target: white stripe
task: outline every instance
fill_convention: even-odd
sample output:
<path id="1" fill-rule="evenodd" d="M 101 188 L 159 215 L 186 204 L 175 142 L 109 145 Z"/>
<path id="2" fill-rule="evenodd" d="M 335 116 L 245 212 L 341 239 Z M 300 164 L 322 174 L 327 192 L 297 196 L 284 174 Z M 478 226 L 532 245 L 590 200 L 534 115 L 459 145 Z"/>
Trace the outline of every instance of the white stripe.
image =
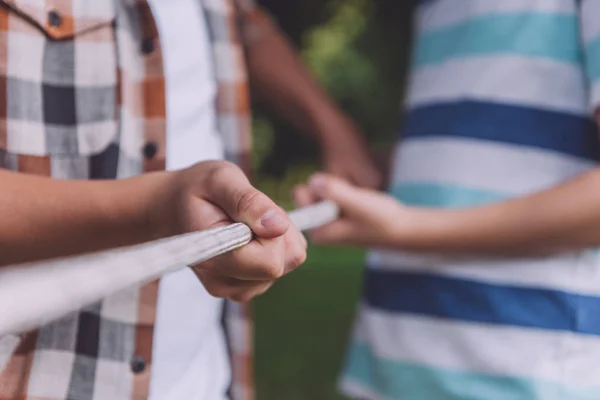
<path id="1" fill-rule="evenodd" d="M 438 102 L 472 99 L 526 106 L 571 113 L 579 115 L 588 115 L 590 111 L 586 94 L 586 81 L 583 70 L 566 63 L 547 59 L 513 55 L 494 55 L 452 59 L 441 64 L 423 67 L 413 72 L 409 86 L 407 101 L 407 107 L 416 107 Z"/>
<path id="2" fill-rule="evenodd" d="M 34 352 L 31 370 L 27 379 L 27 397 L 37 399 L 41 399 L 64 398 L 68 396 L 72 383 L 72 375 L 76 358 L 78 355 L 74 352 L 66 351 L 62 349 L 38 349 Z M 94 382 L 98 382 L 94 376 Z M 74 380 L 80 380 L 76 377 Z M 123 363 L 118 364 L 123 365 Z"/>
<path id="3" fill-rule="evenodd" d="M 454 138 L 424 138 L 415 140 L 403 140 L 397 147 L 394 159 L 392 179 L 392 183 L 404 183 L 425 182 L 459 186 L 513 196 L 524 195 L 553 186 L 567 179 L 585 172 L 594 166 L 592 162 L 554 152 L 481 140 Z"/>
<path id="4" fill-rule="evenodd" d="M 576 12 L 575 0 L 504 0 L 500 1 L 480 0 L 440 0 L 430 2 L 419 8 L 417 15 L 417 25 L 420 31 L 428 31 L 443 28 L 464 22 L 479 17 L 491 14 L 507 13 L 530 12 L 572 14 Z"/>
<path id="5" fill-rule="evenodd" d="M 581 5 L 580 18 L 581 23 L 582 35 L 584 42 L 587 42 L 599 36 L 600 34 L 600 20 L 597 18 L 600 14 L 600 2 L 596 0 L 583 0 Z"/>
<path id="6" fill-rule="evenodd" d="M 357 337 L 358 342 L 368 342 L 377 357 L 393 361 L 413 363 L 436 368 L 442 368 L 469 372 L 522 377 L 532 379 L 547 380 L 568 385 L 595 386 L 600 382 L 600 369 L 597 364 L 600 357 L 600 338 L 569 333 L 495 326 L 450 321 L 433 318 L 392 314 L 370 308 L 364 307 L 361 313 L 362 334 Z"/>
<path id="7" fill-rule="evenodd" d="M 600 80 L 595 81 L 591 86 L 590 95 L 590 105 L 592 109 L 598 109 L 600 106 Z"/>
<path id="8" fill-rule="evenodd" d="M 371 268 L 380 270 L 425 273 L 465 279 L 493 284 L 540 288 L 563 291 L 593 296 L 600 296 L 600 262 L 594 251 L 588 251 L 544 258 L 518 259 L 463 259 L 430 255 L 419 255 L 393 251 L 377 250 L 368 254 L 368 263 Z"/>

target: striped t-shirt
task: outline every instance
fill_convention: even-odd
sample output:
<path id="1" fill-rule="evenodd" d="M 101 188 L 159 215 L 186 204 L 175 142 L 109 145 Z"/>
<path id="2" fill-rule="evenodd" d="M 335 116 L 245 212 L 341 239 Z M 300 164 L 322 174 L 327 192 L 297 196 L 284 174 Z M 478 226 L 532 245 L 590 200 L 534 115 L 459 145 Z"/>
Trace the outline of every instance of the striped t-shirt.
<path id="1" fill-rule="evenodd" d="M 390 192 L 405 204 L 434 207 L 466 207 L 529 194 L 556 185 L 595 166 L 600 157 L 599 134 L 592 118 L 594 109 L 600 105 L 600 0 L 422 0 L 416 15 L 416 31 L 405 122 L 400 132 Z M 370 254 L 364 291 L 342 381 L 344 390 L 356 398 L 419 400 L 600 400 L 600 258 L 593 250 L 536 259 L 476 260 L 464 261 L 376 250 Z"/>

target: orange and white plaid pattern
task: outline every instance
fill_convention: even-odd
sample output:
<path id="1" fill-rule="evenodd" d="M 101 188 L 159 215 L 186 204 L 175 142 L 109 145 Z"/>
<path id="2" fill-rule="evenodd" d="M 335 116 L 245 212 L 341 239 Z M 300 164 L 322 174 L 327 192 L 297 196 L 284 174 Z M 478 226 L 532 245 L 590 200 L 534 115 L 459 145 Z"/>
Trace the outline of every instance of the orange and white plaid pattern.
<path id="1" fill-rule="evenodd" d="M 165 168 L 165 92 L 160 41 L 151 11 L 145 0 L 0 0 L 0 158 L 0 168 L 64 179 L 118 179 Z M 0 400 L 127 400 L 147 398 L 152 360 L 152 340 L 159 281 L 138 289 L 126 291 L 41 329 L 23 335 L 13 355 L 0 373 Z M 218 127 L 223 137 L 227 158 L 248 170 L 250 147 L 250 111 L 243 50 L 243 29 L 238 28 L 257 11 L 249 0 L 199 0 L 205 13 L 212 44 L 218 90 Z M 232 358 L 233 379 L 230 396 L 236 400 L 253 398 L 252 345 L 250 312 L 247 306 L 228 304 L 223 316 Z"/>

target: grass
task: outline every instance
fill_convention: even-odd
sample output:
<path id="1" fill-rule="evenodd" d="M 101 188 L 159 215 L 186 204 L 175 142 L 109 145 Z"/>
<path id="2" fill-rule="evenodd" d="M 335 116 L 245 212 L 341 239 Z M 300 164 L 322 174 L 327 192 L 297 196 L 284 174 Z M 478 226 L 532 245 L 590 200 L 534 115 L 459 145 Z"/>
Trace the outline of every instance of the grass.
<path id="1" fill-rule="evenodd" d="M 353 319 L 361 284 L 364 255 L 362 251 L 353 249 L 310 247 L 307 263 L 303 267 L 281 280 L 266 294 L 255 301 L 257 400 L 343 400 L 336 392 L 336 385 Z"/>

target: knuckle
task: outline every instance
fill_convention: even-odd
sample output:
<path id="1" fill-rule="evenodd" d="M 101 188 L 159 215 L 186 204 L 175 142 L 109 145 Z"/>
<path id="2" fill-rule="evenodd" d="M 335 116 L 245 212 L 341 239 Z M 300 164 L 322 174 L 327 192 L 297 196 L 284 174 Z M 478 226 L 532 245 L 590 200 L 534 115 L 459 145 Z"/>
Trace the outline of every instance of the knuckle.
<path id="1" fill-rule="evenodd" d="M 308 248 L 308 242 L 304 236 L 302 236 L 302 248 L 304 252 L 306 252 Z"/>
<path id="2" fill-rule="evenodd" d="M 297 232 L 295 235 L 291 235 L 286 242 L 286 263 L 288 268 L 295 268 L 299 266 L 305 262 L 307 257 L 306 248 L 306 241 L 301 233 Z"/>
<path id="3" fill-rule="evenodd" d="M 256 202 L 262 195 L 260 192 L 252 188 L 245 188 L 234 193 L 234 202 L 237 214 L 240 215 L 244 215 L 250 212 Z"/>
<path id="4" fill-rule="evenodd" d="M 296 251 L 290 255 L 289 263 L 292 268 L 294 268 L 298 267 L 303 264 L 306 260 L 307 256 L 306 251 L 301 250 L 297 250 L 299 251 Z"/>
<path id="5" fill-rule="evenodd" d="M 284 275 L 284 267 L 278 263 L 274 263 L 270 264 L 267 264 L 264 268 L 264 274 L 266 279 L 271 281 L 272 280 L 276 280 L 280 278 Z"/>

